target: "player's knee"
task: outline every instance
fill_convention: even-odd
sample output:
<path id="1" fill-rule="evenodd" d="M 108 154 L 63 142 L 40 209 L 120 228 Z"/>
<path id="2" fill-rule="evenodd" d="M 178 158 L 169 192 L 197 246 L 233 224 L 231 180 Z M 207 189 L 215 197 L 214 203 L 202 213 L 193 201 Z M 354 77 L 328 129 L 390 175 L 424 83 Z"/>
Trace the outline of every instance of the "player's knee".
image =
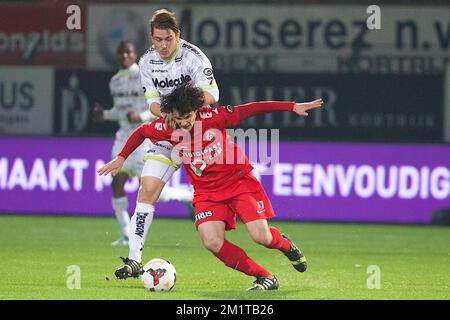
<path id="1" fill-rule="evenodd" d="M 138 201 L 144 203 L 155 204 L 158 199 L 159 195 L 159 194 L 154 186 L 146 184 L 141 184 L 141 185 L 138 191 Z"/>
<path id="2" fill-rule="evenodd" d="M 140 191 L 141 191 L 146 194 L 151 194 L 155 193 L 157 189 L 154 185 L 150 183 L 146 183 L 143 181 L 140 187 Z"/>
<path id="3" fill-rule="evenodd" d="M 254 242 L 261 245 L 266 246 L 266 247 L 270 245 L 272 241 L 272 236 L 270 233 L 264 232 L 258 232 L 254 234 L 252 234 L 252 238 Z"/>
<path id="4" fill-rule="evenodd" d="M 209 236 L 207 236 L 202 238 L 203 246 L 208 250 L 214 253 L 220 252 L 219 251 L 223 244 L 223 239 L 219 238 L 221 237 Z"/>

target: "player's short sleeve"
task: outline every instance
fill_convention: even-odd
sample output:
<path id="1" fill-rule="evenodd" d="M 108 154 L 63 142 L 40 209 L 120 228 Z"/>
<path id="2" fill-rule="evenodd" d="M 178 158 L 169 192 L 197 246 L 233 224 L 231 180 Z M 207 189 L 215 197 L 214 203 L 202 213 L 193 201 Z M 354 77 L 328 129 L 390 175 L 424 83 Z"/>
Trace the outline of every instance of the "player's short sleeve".
<path id="1" fill-rule="evenodd" d="M 156 87 L 154 86 L 151 75 L 150 69 L 146 63 L 146 59 L 140 59 L 139 64 L 140 75 L 142 87 L 143 87 L 144 95 L 148 105 L 149 105 L 155 102 L 156 103 L 160 104 L 161 102 L 160 98 L 160 94 Z"/>
<path id="2" fill-rule="evenodd" d="M 189 53 L 193 56 L 191 59 L 191 70 L 193 77 L 193 85 L 200 87 L 203 91 L 207 91 L 209 93 L 215 98 L 216 102 L 219 100 L 219 89 L 216 81 L 214 76 L 212 66 L 208 58 L 199 50 L 195 53 L 193 52 Z"/>

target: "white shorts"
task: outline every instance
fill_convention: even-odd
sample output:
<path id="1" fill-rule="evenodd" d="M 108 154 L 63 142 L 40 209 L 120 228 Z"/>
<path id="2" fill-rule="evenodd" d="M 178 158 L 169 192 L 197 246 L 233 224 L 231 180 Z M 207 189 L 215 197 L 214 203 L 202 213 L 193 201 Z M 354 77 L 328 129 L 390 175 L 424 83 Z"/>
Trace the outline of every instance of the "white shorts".
<path id="1" fill-rule="evenodd" d="M 144 159 L 146 152 L 149 148 L 149 142 L 150 141 L 146 140 L 127 158 L 120 172 L 124 172 L 131 176 L 135 176 L 139 177 L 139 176 L 143 169 L 144 165 Z M 114 158 L 119 154 L 126 142 L 126 140 L 116 139 L 113 146 L 112 151 L 112 157 Z"/>
<path id="2" fill-rule="evenodd" d="M 150 176 L 155 177 L 160 179 L 166 183 L 171 177 L 176 170 L 180 167 L 182 160 L 177 155 L 176 157 L 176 152 L 172 153 L 173 147 L 169 142 L 165 141 L 159 141 L 154 143 L 150 142 L 149 147 L 144 157 L 145 164 L 142 171 L 141 176 Z"/>

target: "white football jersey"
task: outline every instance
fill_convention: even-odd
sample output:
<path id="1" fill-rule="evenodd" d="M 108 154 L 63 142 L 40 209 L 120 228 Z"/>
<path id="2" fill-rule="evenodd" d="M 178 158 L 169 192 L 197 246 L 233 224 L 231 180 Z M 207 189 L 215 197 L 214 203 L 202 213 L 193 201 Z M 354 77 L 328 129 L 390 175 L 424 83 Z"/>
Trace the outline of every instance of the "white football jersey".
<path id="1" fill-rule="evenodd" d="M 128 120 L 127 115 L 129 111 L 135 111 L 139 113 L 142 121 L 148 120 L 150 113 L 142 91 L 142 87 L 139 69 L 139 67 L 135 62 L 130 68 L 120 70 L 111 78 L 109 86 L 110 88 L 110 93 L 113 99 L 113 106 L 110 110 L 105 110 L 104 115 L 105 120 L 111 120 L 118 121 L 120 128 L 116 134 L 116 138 L 126 140 L 128 137 L 141 123 L 130 123 Z"/>
<path id="2" fill-rule="evenodd" d="M 139 65 L 141 76 L 142 85 L 144 88 L 145 95 L 148 105 L 154 102 L 161 103 L 160 96 L 168 94 L 176 87 L 184 83 L 189 82 L 193 85 L 199 87 L 204 91 L 209 92 L 218 102 L 219 96 L 219 90 L 213 74 L 212 66 L 209 60 L 206 56 L 199 48 L 181 38 L 177 47 L 177 51 L 173 58 L 169 60 L 163 60 L 153 46 L 140 58 Z"/>

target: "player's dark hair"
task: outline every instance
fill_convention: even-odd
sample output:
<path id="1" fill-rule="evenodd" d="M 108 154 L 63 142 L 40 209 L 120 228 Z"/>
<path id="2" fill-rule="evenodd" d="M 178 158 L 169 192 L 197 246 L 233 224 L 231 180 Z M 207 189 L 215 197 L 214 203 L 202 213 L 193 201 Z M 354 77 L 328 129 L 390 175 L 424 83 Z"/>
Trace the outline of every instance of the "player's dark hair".
<path id="1" fill-rule="evenodd" d="M 154 14 L 150 20 L 150 24 L 151 32 L 152 35 L 155 28 L 160 29 L 168 29 L 173 30 L 177 34 L 180 30 L 179 26 L 178 21 L 174 13 L 169 11 L 166 9 L 160 9 L 154 12 Z"/>
<path id="2" fill-rule="evenodd" d="M 162 96 L 160 105 L 162 113 L 171 113 L 175 111 L 181 115 L 185 115 L 200 108 L 204 105 L 204 95 L 203 90 L 198 87 L 195 87 L 188 84 L 183 84 L 172 91 L 170 94 Z"/>

